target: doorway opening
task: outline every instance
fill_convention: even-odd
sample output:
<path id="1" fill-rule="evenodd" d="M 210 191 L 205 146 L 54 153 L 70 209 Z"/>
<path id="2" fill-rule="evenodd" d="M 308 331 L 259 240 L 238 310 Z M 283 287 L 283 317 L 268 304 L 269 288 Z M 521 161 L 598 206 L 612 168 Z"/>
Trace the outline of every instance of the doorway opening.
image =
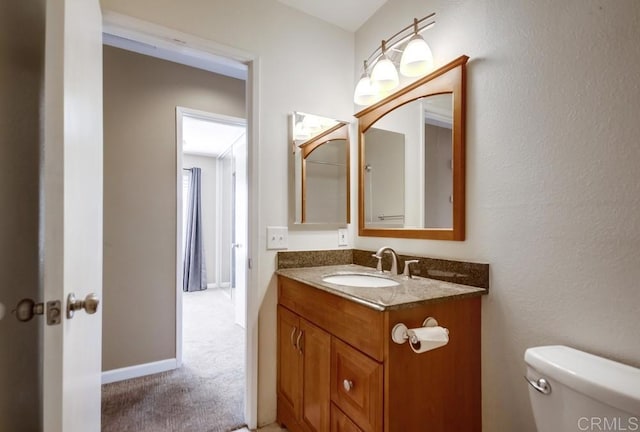
<path id="1" fill-rule="evenodd" d="M 104 17 L 104 44 L 218 74 L 243 80 L 245 84 L 246 100 L 245 139 L 243 173 L 236 172 L 235 188 L 243 187 L 245 208 L 252 209 L 257 207 L 257 161 L 258 135 L 255 127 L 258 116 L 258 85 L 257 73 L 260 61 L 252 54 L 227 47 L 194 36 L 114 13 L 107 13 Z M 244 228 L 245 241 L 237 239 L 232 242 L 242 246 L 242 257 L 236 249 L 231 256 L 236 263 L 234 272 L 229 271 L 229 284 L 215 282 L 211 288 L 221 288 L 218 293 L 226 295 L 228 301 L 233 300 L 233 321 L 244 321 L 246 328 L 238 345 L 245 354 L 243 373 L 244 388 L 242 414 L 243 422 L 253 429 L 257 425 L 257 336 L 256 332 L 257 310 L 249 287 L 255 286 L 256 273 L 250 271 L 251 255 L 255 255 L 257 247 L 256 235 L 257 216 L 240 222 L 236 216 L 231 219 Z M 183 351 L 183 339 L 182 318 L 175 326 L 175 358 L 103 372 L 103 382 L 113 382 L 179 368 L 183 360 L 187 361 L 188 357 Z M 182 287 L 182 208 L 175 202 L 176 228 L 175 239 L 176 261 L 176 280 L 171 282 L 176 290 L 172 295 L 176 302 L 176 317 L 181 314 L 183 294 Z M 175 177 L 176 194 L 182 194 L 182 150 L 176 157 L 176 171 L 180 175 L 170 174 Z M 193 402 L 193 395 L 186 392 L 170 392 L 173 405 L 180 398 L 185 397 Z M 237 302 L 240 281 L 244 281 L 245 302 Z M 150 401 L 149 406 L 153 406 L 155 413 L 166 410 L 157 403 Z M 206 411 L 215 411 L 217 404 L 208 404 Z M 185 430 L 195 430 L 184 424 Z M 226 266 L 220 263 L 221 273 Z M 171 413 L 167 413 L 173 419 L 177 418 Z M 176 103 L 172 109 L 183 104 Z M 237 161 L 237 150 L 233 155 Z M 214 275 L 218 271 L 214 264 Z M 246 210 L 245 215 L 253 213 Z M 239 192 L 232 195 L 238 197 Z"/>
<path id="2" fill-rule="evenodd" d="M 246 321 L 246 281 L 245 272 L 247 232 L 247 180 L 246 165 L 247 145 L 246 120 L 177 106 L 176 111 L 179 189 L 177 207 L 179 214 L 177 245 L 180 261 L 177 273 L 182 275 L 177 301 L 182 306 L 177 315 L 178 336 L 177 341 L 178 364 L 198 371 L 214 387 L 225 395 L 218 410 L 242 423 L 245 386 L 244 371 L 244 344 Z"/>
<path id="3" fill-rule="evenodd" d="M 182 107 L 176 107 L 178 148 L 181 148 L 181 168 L 178 172 L 181 192 L 178 196 L 177 208 L 182 211 L 180 251 L 182 272 L 182 292 L 192 292 L 209 288 L 218 289 L 233 302 L 234 322 L 242 328 L 246 327 L 246 277 L 242 263 L 246 261 L 247 221 L 247 186 L 246 165 L 247 147 L 246 120 Z M 200 284 L 193 285 L 193 275 L 185 265 L 185 257 L 190 258 L 200 250 L 195 246 L 201 240 L 203 259 L 197 261 L 204 274 L 198 273 Z"/>

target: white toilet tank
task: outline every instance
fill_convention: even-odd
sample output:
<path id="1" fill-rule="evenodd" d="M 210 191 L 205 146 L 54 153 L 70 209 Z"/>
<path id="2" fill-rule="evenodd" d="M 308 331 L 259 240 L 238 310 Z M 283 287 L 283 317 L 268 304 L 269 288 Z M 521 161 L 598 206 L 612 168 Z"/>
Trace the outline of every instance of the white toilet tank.
<path id="1" fill-rule="evenodd" d="M 529 394 L 538 432 L 615 431 L 640 431 L 640 369 L 629 366 L 564 346 L 543 346 L 527 349 L 525 353 L 525 361 L 527 365 L 526 377 L 529 382 Z"/>

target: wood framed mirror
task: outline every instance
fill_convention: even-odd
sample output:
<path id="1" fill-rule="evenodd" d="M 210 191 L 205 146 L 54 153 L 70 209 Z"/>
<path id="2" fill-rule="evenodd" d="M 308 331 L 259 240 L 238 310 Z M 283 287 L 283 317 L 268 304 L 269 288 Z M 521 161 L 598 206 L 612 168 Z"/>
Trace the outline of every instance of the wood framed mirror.
<path id="1" fill-rule="evenodd" d="M 408 238 L 461 241 L 465 239 L 465 72 L 468 56 L 461 57 L 357 113 L 359 140 L 359 180 L 358 195 L 360 236 Z"/>
<path id="2" fill-rule="evenodd" d="M 294 208 L 290 210 L 293 217 L 290 220 L 294 226 L 311 225 L 315 228 L 323 226 L 327 227 L 344 226 L 350 222 L 349 151 L 349 123 L 302 112 L 293 112 L 292 117 L 292 183 L 290 188 L 293 195 L 292 201 Z"/>

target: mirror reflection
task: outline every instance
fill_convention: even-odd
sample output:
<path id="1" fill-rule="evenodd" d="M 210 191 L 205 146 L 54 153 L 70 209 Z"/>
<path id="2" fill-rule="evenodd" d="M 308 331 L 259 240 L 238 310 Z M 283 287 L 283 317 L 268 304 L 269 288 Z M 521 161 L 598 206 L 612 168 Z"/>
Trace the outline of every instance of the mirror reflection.
<path id="1" fill-rule="evenodd" d="M 337 120 L 303 112 L 293 112 L 291 129 L 293 146 L 293 184 L 291 188 L 293 192 L 293 223 L 298 224 L 345 224 L 349 222 L 349 153 L 348 124 Z"/>
<path id="2" fill-rule="evenodd" d="M 453 93 L 443 93 L 414 100 L 391 111 L 376 122 L 364 134 L 364 200 L 365 228 L 418 228 L 451 229 L 453 225 L 453 207 L 452 203 L 453 179 L 452 161 L 453 151 L 452 131 L 453 119 Z"/>

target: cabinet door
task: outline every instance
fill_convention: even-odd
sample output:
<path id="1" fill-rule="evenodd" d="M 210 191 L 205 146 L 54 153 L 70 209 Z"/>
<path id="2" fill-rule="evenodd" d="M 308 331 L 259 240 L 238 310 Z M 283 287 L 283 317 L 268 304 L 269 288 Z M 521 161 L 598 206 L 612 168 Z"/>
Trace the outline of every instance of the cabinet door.
<path id="1" fill-rule="evenodd" d="M 311 432 L 329 432 L 330 426 L 330 376 L 331 354 L 331 335 L 300 317 L 300 327 L 303 335 L 300 343 L 303 354 L 302 402 L 300 422 Z"/>
<path id="2" fill-rule="evenodd" d="M 278 411 L 282 410 L 289 413 L 299 419 L 301 402 L 302 356 L 297 347 L 298 336 L 300 336 L 299 319 L 297 315 L 278 305 L 278 364 L 277 368 L 278 378 L 278 402 L 284 406 L 279 406 Z"/>
<path id="3" fill-rule="evenodd" d="M 331 432 L 362 432 L 362 430 L 345 415 L 342 411 L 332 404 L 331 407 Z"/>

